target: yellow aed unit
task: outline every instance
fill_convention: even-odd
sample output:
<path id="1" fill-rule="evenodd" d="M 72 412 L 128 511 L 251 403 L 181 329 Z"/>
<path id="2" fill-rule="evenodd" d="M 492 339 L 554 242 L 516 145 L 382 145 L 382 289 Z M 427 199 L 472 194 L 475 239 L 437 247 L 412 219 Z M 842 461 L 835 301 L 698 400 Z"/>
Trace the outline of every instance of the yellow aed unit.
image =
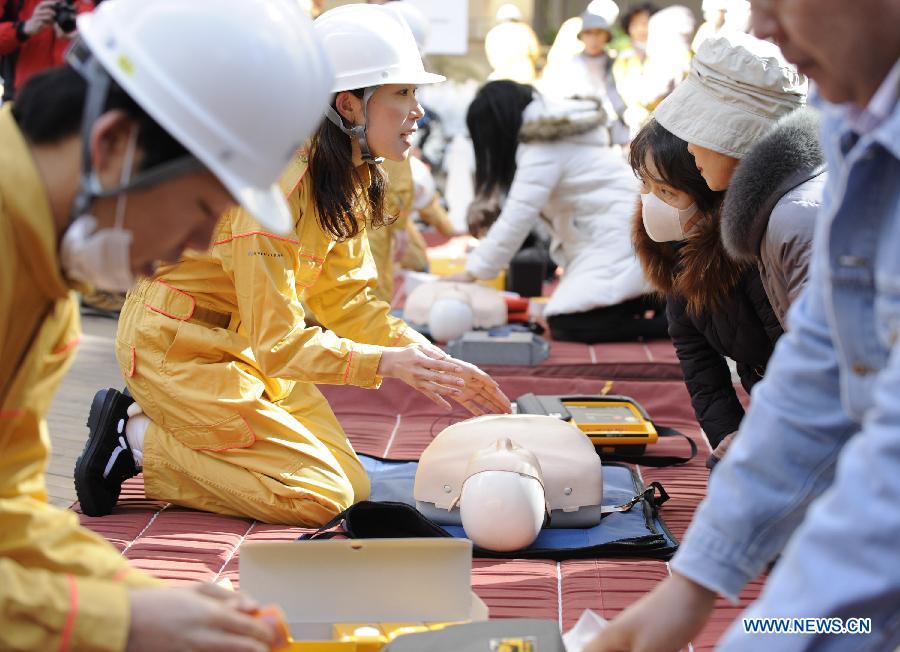
<path id="1" fill-rule="evenodd" d="M 659 435 L 648 414 L 638 402 L 629 397 L 617 395 L 570 396 L 538 395 L 531 393 L 520 396 L 516 401 L 518 414 L 536 414 L 553 416 L 571 422 L 584 432 L 601 453 L 627 455 L 641 455 L 646 451 L 646 446 L 657 442 Z"/>
<path id="2" fill-rule="evenodd" d="M 276 648 L 275 652 L 378 652 L 398 637 L 408 634 L 435 631 L 460 623 L 345 623 L 333 625 L 332 641 L 297 641 L 291 640 L 284 646 Z"/>

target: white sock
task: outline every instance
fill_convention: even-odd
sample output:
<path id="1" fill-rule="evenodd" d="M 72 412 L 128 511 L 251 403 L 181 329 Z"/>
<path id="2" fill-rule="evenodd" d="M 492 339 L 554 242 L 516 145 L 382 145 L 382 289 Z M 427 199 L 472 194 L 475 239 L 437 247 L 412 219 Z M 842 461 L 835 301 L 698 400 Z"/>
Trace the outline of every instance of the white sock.
<path id="1" fill-rule="evenodd" d="M 138 404 L 135 402 L 128 407 L 127 412 L 129 418 L 125 426 L 125 433 L 135 464 L 139 470 L 142 468 L 143 456 L 142 452 L 144 443 L 145 433 L 152 421 L 145 415 Z"/>

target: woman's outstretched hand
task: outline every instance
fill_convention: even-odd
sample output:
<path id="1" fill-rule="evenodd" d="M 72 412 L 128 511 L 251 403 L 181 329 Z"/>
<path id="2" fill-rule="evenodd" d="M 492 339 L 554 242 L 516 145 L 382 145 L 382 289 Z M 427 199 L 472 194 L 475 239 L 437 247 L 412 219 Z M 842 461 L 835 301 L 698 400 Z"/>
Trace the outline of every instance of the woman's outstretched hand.
<path id="1" fill-rule="evenodd" d="M 452 397 L 457 402 L 472 414 L 477 416 L 485 414 L 506 414 L 511 412 L 511 404 L 509 399 L 502 391 L 497 383 L 486 373 L 473 364 L 453 358 L 436 346 L 431 345 L 425 349 L 425 353 L 436 358 L 451 361 L 462 369 L 458 375 L 464 380 L 465 385 L 460 393 Z"/>
<path id="2" fill-rule="evenodd" d="M 399 379 L 426 395 L 429 399 L 448 410 L 452 409 L 448 399 L 454 400 L 474 415 L 511 412 L 511 403 L 494 380 L 476 366 L 453 358 L 436 346 L 429 344 L 416 344 L 405 347 L 391 347 L 384 349 L 377 373 L 382 376 Z"/>

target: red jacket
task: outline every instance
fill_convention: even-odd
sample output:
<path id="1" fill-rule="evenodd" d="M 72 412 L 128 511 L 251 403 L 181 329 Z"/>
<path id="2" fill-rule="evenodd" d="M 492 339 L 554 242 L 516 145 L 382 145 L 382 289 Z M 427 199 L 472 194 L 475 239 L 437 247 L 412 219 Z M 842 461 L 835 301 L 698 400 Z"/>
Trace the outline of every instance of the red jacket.
<path id="1" fill-rule="evenodd" d="M 65 38 L 58 38 L 52 25 L 21 43 L 16 38 L 16 22 L 0 22 L 0 56 L 6 56 L 15 53 L 18 49 L 18 57 L 16 68 L 15 86 L 19 90 L 31 76 L 48 68 L 60 65 L 63 61 L 63 56 L 71 41 Z M 0 0 L 0 17 L 6 13 L 8 5 L 14 3 L 20 5 L 18 20 L 24 22 L 31 17 L 34 10 L 41 0 Z M 91 11 L 94 6 L 94 0 L 74 0 L 77 13 Z"/>

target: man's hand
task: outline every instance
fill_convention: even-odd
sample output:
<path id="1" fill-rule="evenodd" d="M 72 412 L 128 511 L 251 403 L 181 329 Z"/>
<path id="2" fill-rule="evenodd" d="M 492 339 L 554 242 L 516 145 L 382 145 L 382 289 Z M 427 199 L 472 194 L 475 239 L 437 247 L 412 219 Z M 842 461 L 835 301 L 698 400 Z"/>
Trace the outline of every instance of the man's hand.
<path id="1" fill-rule="evenodd" d="M 53 6 L 56 0 L 42 0 L 35 8 L 30 18 L 24 22 L 22 29 L 29 37 L 35 35 L 50 25 L 54 24 L 56 14 Z"/>
<path id="2" fill-rule="evenodd" d="M 208 584 L 166 589 L 134 589 L 129 592 L 130 606 L 130 625 L 126 652 L 149 652 L 159 650 L 174 652 L 268 652 L 276 641 L 277 631 L 272 623 L 257 619 L 250 615 L 260 606 L 247 596 Z"/>
<path id="3" fill-rule="evenodd" d="M 674 572 L 650 592 L 629 607 L 607 625 L 598 637 L 585 648 L 584 652 L 676 652 L 686 647 L 689 642 L 700 633 L 711 615 L 717 594 Z"/>

